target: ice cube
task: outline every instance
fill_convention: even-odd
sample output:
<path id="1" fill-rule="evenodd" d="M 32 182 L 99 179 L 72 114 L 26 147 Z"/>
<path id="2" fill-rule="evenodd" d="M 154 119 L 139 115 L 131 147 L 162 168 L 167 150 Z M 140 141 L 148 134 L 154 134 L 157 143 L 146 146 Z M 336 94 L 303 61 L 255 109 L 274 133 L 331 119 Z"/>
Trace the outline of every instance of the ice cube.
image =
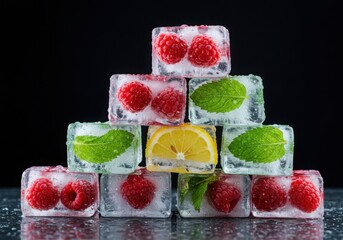
<path id="1" fill-rule="evenodd" d="M 106 217 L 139 217 L 162 218 L 168 218 L 171 214 L 172 195 L 171 190 L 171 174 L 164 172 L 150 172 L 140 166 L 134 173 L 128 174 L 103 174 L 100 179 L 100 190 L 101 194 L 100 207 L 100 215 Z"/>
<path id="2" fill-rule="evenodd" d="M 179 77 L 156 76 L 144 74 L 139 75 L 129 74 L 116 74 L 111 76 L 110 80 L 109 101 L 108 116 L 110 124 L 127 125 L 178 125 L 184 122 L 186 107 L 187 84 L 185 78 Z"/>
<path id="3" fill-rule="evenodd" d="M 23 216 L 47 216 L 51 217 L 55 216 L 74 217 L 90 217 L 96 215 L 99 204 L 99 189 L 98 173 L 86 173 L 69 171 L 68 169 L 62 166 L 34 166 L 25 170 L 22 175 L 21 184 L 21 209 Z"/>
<path id="4" fill-rule="evenodd" d="M 179 126 L 151 126 L 148 128 L 146 149 L 145 148 L 146 164 L 147 169 L 151 171 L 161 171 L 181 173 L 213 173 L 218 162 L 218 157 L 216 139 L 216 130 L 215 126 L 205 125 L 193 125 L 189 123 L 186 123 Z"/>
<path id="5" fill-rule="evenodd" d="M 89 122 L 85 123 L 75 122 L 68 125 L 67 140 L 67 148 L 68 168 L 75 171 L 86 172 L 109 173 L 131 173 L 137 168 L 142 159 L 141 130 L 141 126 L 133 126 L 111 125 L 107 122 Z"/>
<path id="6" fill-rule="evenodd" d="M 271 124 L 273 125 L 243 126 L 225 125 L 223 128 L 221 150 L 220 154 L 222 167 L 224 172 L 234 174 L 267 175 L 291 175 L 293 168 L 293 160 L 294 136 L 292 126 L 284 125 Z"/>
<path id="7" fill-rule="evenodd" d="M 265 114 L 262 79 L 258 76 L 250 74 L 251 75 L 246 75 L 230 76 L 222 78 L 194 78 L 189 81 L 189 103 L 188 107 L 189 115 L 189 120 L 194 124 L 206 124 L 222 126 L 226 124 L 255 125 L 263 123 L 265 119 Z"/>
<path id="8" fill-rule="evenodd" d="M 291 176 L 268 176 L 252 175 L 252 214 L 254 217 L 269 218 L 322 218 L 324 215 L 324 194 L 323 179 L 318 171 L 314 170 L 294 170 Z"/>
<path id="9" fill-rule="evenodd" d="M 181 217 L 189 218 L 204 217 L 248 217 L 250 214 L 250 195 L 251 181 L 249 175 L 234 175 L 226 174 L 218 169 L 212 174 L 178 174 L 177 197 L 177 207 Z"/>
<path id="10" fill-rule="evenodd" d="M 229 36 L 229 32 L 224 26 L 214 25 L 209 25 L 191 26 L 183 25 L 181 26 L 167 26 L 154 28 L 152 32 L 152 74 L 157 75 L 193 77 L 223 77 L 229 74 L 231 70 L 230 43 Z"/>

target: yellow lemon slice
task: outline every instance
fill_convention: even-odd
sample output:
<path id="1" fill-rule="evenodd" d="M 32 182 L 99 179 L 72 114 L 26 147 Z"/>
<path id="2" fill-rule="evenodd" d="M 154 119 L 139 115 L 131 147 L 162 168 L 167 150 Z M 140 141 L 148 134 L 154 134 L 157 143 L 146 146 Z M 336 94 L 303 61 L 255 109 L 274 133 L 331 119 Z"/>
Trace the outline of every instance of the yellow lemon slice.
<path id="1" fill-rule="evenodd" d="M 186 123 L 179 126 L 166 126 L 155 128 L 155 131 L 151 133 L 146 146 L 146 155 L 148 162 L 147 169 L 153 171 L 163 171 L 163 167 L 161 168 L 156 167 L 156 163 L 165 160 L 170 163 L 165 165 L 171 166 L 170 171 L 179 172 L 190 172 L 183 167 L 195 165 L 209 164 L 213 167 L 215 167 L 218 161 L 218 155 L 215 137 L 211 136 L 209 132 L 204 129 L 204 127 L 193 125 Z M 214 136 L 215 136 L 215 126 L 208 126 L 207 128 L 212 131 Z M 173 161 L 177 161 L 174 165 Z M 151 164 L 152 161 L 156 162 Z"/>

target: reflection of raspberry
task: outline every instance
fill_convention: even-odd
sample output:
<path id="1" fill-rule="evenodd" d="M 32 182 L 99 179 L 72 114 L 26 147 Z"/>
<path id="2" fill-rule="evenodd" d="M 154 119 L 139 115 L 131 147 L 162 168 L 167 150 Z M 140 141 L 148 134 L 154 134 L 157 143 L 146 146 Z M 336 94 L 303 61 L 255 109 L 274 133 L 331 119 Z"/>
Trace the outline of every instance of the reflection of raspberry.
<path id="1" fill-rule="evenodd" d="M 264 178 L 260 178 L 253 183 L 252 194 L 252 201 L 256 208 L 261 211 L 273 211 L 285 205 L 287 200 L 286 192 L 283 188 L 279 186 L 275 180 L 273 178 L 263 177 Z"/>
<path id="2" fill-rule="evenodd" d="M 76 180 L 78 181 L 70 182 L 65 186 L 64 187 L 61 192 L 61 201 L 64 206 L 69 209 L 79 211 L 83 210 L 87 208 L 95 202 L 96 195 L 96 191 L 94 186 L 89 182 L 85 180 Z"/>
<path id="3" fill-rule="evenodd" d="M 309 213 L 314 211 L 319 207 L 321 198 L 320 193 L 316 186 L 306 178 L 299 178 L 292 181 L 291 186 L 289 192 L 290 201 L 293 206 L 301 210 L 301 211 Z"/>
<path id="4" fill-rule="evenodd" d="M 31 208 L 41 210 L 48 210 L 54 207 L 55 207 L 59 200 L 59 192 L 58 190 L 49 179 L 44 178 L 40 178 L 36 180 L 32 183 L 32 185 L 27 189 L 26 198 L 27 202 L 30 206 Z"/>
<path id="5" fill-rule="evenodd" d="M 157 54 L 162 61 L 168 64 L 174 64 L 182 60 L 182 59 L 185 55 L 187 51 L 187 46 L 186 42 L 176 35 L 174 34 L 161 34 L 155 39 L 154 43 L 154 47 L 157 53 Z"/>
<path id="6" fill-rule="evenodd" d="M 221 212 L 227 213 L 231 212 L 234 207 L 235 207 L 241 196 L 240 191 L 234 186 L 225 182 L 221 181 L 214 181 L 216 182 L 210 184 L 206 193 L 209 199 L 210 204 L 216 209 Z"/>
<path id="7" fill-rule="evenodd" d="M 142 209 L 149 205 L 153 199 L 155 194 L 155 186 L 152 182 L 145 178 L 141 175 L 129 175 L 126 181 L 122 183 L 121 188 L 121 192 L 124 199 L 128 202 L 130 206 L 136 209 Z"/>
<path id="8" fill-rule="evenodd" d="M 118 99 L 121 103 L 124 109 L 131 112 L 137 112 L 141 111 L 146 107 L 148 106 L 151 100 L 152 96 L 150 89 L 145 85 L 139 82 L 130 82 L 120 87 L 118 91 L 117 96 Z"/>
<path id="9" fill-rule="evenodd" d="M 183 115 L 183 111 L 182 113 L 185 103 L 185 96 L 179 91 L 173 88 L 168 87 L 157 95 L 152 101 L 151 107 L 154 110 L 157 115 L 164 118 L 175 119 L 181 118 Z"/>
<path id="10" fill-rule="evenodd" d="M 188 58 L 189 62 L 195 66 L 202 67 L 209 67 L 215 65 L 219 61 L 220 57 L 220 53 L 218 48 L 214 41 L 210 38 L 204 35 L 199 35 L 195 37 L 194 37 L 188 52 Z"/>

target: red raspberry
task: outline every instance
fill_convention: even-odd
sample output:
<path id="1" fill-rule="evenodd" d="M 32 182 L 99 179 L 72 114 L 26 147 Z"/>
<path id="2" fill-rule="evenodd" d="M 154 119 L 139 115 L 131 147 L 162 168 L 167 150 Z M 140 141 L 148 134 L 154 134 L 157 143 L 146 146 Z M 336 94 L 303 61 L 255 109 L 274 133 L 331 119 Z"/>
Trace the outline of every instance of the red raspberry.
<path id="1" fill-rule="evenodd" d="M 135 209 L 142 209 L 149 205 L 153 199 L 155 194 L 155 186 L 152 182 L 145 178 L 141 175 L 129 175 L 126 181 L 122 183 L 120 190 L 123 197 L 129 204 L 129 205 Z"/>
<path id="2" fill-rule="evenodd" d="M 301 177 L 296 179 L 292 181 L 289 192 L 290 203 L 295 207 L 301 210 L 301 211 L 309 213 L 314 211 L 319 207 L 321 199 L 321 196 L 319 191 L 317 187 L 309 180 L 305 178 Z"/>
<path id="3" fill-rule="evenodd" d="M 216 182 L 210 184 L 206 193 L 210 204 L 216 209 L 220 212 L 228 213 L 232 211 L 233 207 L 234 208 L 241 197 L 241 194 L 239 190 L 234 186 L 225 182 L 221 181 L 214 181 Z"/>
<path id="4" fill-rule="evenodd" d="M 175 119 L 181 118 L 183 115 L 183 109 L 185 104 L 186 98 L 185 100 L 185 95 L 183 94 L 179 91 L 173 88 L 169 87 L 168 87 L 157 95 L 152 101 L 151 107 L 155 112 L 157 115 L 164 118 Z"/>
<path id="5" fill-rule="evenodd" d="M 287 200 L 287 194 L 285 190 L 280 186 L 278 185 L 276 181 L 272 178 L 264 177 L 266 178 L 260 178 L 253 183 L 252 194 L 252 202 L 258 210 L 263 211 L 273 211 L 285 205 Z"/>
<path id="6" fill-rule="evenodd" d="M 36 180 L 35 180 L 27 190 L 26 197 L 27 202 L 30 206 L 31 208 L 41 210 L 48 210 L 54 208 L 57 204 L 59 200 L 59 192 L 56 186 L 54 186 L 52 182 L 49 179 L 45 178 L 40 178 Z"/>
<path id="7" fill-rule="evenodd" d="M 166 34 L 162 33 L 155 39 L 154 44 L 154 48 L 156 51 L 157 55 L 161 60 L 162 61 L 168 64 L 174 64 L 180 62 L 185 55 L 188 47 L 185 41 L 183 40 L 175 34 Z"/>
<path id="8" fill-rule="evenodd" d="M 63 188 L 61 192 L 61 201 L 64 206 L 69 209 L 79 211 L 84 210 L 90 206 L 95 202 L 96 196 L 96 190 L 94 186 L 89 182 L 85 180 L 77 180 L 73 182 L 70 182 L 66 185 Z"/>
<path id="9" fill-rule="evenodd" d="M 217 64 L 220 58 L 220 53 L 218 48 L 214 41 L 210 38 L 204 35 L 199 35 L 195 37 L 194 37 L 188 52 L 188 58 L 189 62 L 195 66 L 202 67 L 209 67 L 214 65 Z"/>
<path id="10" fill-rule="evenodd" d="M 131 82 L 125 84 L 119 88 L 117 95 L 117 97 L 121 103 L 124 109 L 133 113 L 141 111 L 148 106 L 152 98 L 152 94 L 150 89 L 145 85 L 139 82 Z"/>

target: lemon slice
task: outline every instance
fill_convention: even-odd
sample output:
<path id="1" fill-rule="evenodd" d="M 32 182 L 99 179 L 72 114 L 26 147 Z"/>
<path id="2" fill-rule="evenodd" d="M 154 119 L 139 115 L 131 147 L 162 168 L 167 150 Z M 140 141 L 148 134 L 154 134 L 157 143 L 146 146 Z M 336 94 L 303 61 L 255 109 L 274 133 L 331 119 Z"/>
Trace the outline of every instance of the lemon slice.
<path id="1" fill-rule="evenodd" d="M 193 125 L 186 123 L 179 126 L 167 126 L 159 127 L 152 132 L 147 142 L 146 149 L 146 157 L 148 161 L 147 168 L 152 171 L 161 171 L 166 170 L 176 172 L 189 172 L 189 168 L 202 168 L 207 164 L 211 169 L 215 167 L 218 161 L 218 155 L 215 137 L 211 136 L 209 132 L 204 129 L 204 127 Z M 215 136 L 215 126 L 208 126 L 207 128 L 212 131 L 214 136 Z M 163 165 L 159 167 L 155 165 Z M 209 171 L 213 171 L 208 169 L 207 169 Z"/>

